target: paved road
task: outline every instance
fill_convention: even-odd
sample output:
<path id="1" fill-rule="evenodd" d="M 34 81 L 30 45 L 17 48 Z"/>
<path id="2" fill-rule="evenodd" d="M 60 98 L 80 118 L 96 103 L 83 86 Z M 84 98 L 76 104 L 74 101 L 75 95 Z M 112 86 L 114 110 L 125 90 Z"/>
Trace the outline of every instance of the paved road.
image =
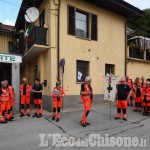
<path id="1" fill-rule="evenodd" d="M 0 124 L 0 150 L 51 150 L 51 149 L 55 150 L 68 149 L 68 150 L 73 149 L 73 150 L 80 149 L 89 149 L 89 150 L 93 149 L 97 150 L 101 149 L 104 150 L 111 149 L 118 150 L 134 149 L 138 150 L 150 149 L 150 117 L 143 116 L 138 112 L 133 112 L 131 107 L 128 110 L 128 121 L 118 120 L 114 120 L 114 115 L 115 117 L 116 110 L 115 106 L 112 106 L 112 115 L 110 119 L 110 108 L 109 104 L 100 104 L 102 105 L 93 106 L 89 116 L 89 121 L 91 125 L 85 128 L 81 127 L 79 121 L 82 113 L 82 109 L 78 108 L 79 109 L 72 109 L 62 112 L 62 118 L 60 122 L 51 121 L 50 113 L 45 111 L 44 113 L 44 117 L 40 118 L 35 118 L 29 117 L 31 118 L 25 117 L 20 119 L 16 114 L 16 120 L 8 123 L 7 125 Z M 139 138 L 143 138 L 147 140 L 146 147 L 135 148 L 133 147 L 129 148 L 123 147 L 107 148 L 109 147 L 97 147 L 91 148 L 90 146 L 85 148 L 69 147 L 61 148 L 57 148 L 52 145 L 52 138 L 48 139 L 48 133 L 49 134 L 53 134 L 60 133 L 63 135 L 61 136 L 73 137 L 77 140 L 78 138 L 83 139 L 87 138 L 92 134 L 100 134 L 100 136 L 107 136 L 104 134 L 109 134 L 110 137 L 133 137 L 135 136 Z M 48 140 L 48 147 L 41 147 L 39 146 L 41 142 L 41 138 L 39 134 L 46 134 L 44 141 Z"/>

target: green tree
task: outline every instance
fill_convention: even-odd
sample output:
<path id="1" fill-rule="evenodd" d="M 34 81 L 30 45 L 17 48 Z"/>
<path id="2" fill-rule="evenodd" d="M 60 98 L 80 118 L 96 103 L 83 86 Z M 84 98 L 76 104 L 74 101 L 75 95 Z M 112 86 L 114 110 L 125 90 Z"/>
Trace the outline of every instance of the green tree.
<path id="1" fill-rule="evenodd" d="M 129 38 L 135 36 L 142 36 L 150 38 L 150 9 L 147 9 L 143 10 L 145 14 L 140 18 L 136 20 L 132 21 L 127 24 L 129 28 L 130 28 L 135 31 L 133 34 L 129 35 L 128 39 Z"/>

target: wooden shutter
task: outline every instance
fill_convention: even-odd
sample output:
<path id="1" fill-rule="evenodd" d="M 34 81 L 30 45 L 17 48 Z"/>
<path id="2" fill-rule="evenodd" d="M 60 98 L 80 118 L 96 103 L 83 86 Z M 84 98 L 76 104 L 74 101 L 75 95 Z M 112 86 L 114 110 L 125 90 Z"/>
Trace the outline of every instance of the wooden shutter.
<path id="1" fill-rule="evenodd" d="M 98 39 L 98 26 L 97 19 L 97 15 L 91 14 L 91 40 L 93 40 L 97 41 Z"/>
<path id="2" fill-rule="evenodd" d="M 73 35 L 75 35 L 75 7 L 71 6 L 68 6 L 68 34 Z"/>

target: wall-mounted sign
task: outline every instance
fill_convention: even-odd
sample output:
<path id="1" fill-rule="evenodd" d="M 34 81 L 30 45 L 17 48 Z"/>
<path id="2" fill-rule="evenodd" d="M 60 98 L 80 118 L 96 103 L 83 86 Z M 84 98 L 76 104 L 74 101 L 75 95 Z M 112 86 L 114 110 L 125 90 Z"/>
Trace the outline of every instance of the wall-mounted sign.
<path id="1" fill-rule="evenodd" d="M 60 60 L 60 67 L 63 67 L 65 64 L 65 59 L 64 58 Z"/>
<path id="2" fill-rule="evenodd" d="M 22 57 L 20 56 L 15 55 L 3 54 L 0 53 L 0 62 L 14 63 L 21 63 L 22 61 Z"/>

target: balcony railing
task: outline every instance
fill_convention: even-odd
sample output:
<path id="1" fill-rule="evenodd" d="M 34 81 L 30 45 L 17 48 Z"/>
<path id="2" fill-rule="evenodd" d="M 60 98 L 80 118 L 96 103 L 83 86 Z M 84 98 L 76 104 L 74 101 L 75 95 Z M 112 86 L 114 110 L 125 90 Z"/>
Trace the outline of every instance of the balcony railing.
<path id="1" fill-rule="evenodd" d="M 130 47 L 129 50 L 129 57 L 132 58 L 140 59 L 144 59 L 144 52 L 140 52 L 139 49 Z"/>
<path id="2" fill-rule="evenodd" d="M 34 44 L 38 45 L 42 45 L 47 46 L 47 28 L 46 28 L 35 26 L 34 25 L 31 29 L 31 30 L 28 37 L 26 37 L 27 52 Z"/>

